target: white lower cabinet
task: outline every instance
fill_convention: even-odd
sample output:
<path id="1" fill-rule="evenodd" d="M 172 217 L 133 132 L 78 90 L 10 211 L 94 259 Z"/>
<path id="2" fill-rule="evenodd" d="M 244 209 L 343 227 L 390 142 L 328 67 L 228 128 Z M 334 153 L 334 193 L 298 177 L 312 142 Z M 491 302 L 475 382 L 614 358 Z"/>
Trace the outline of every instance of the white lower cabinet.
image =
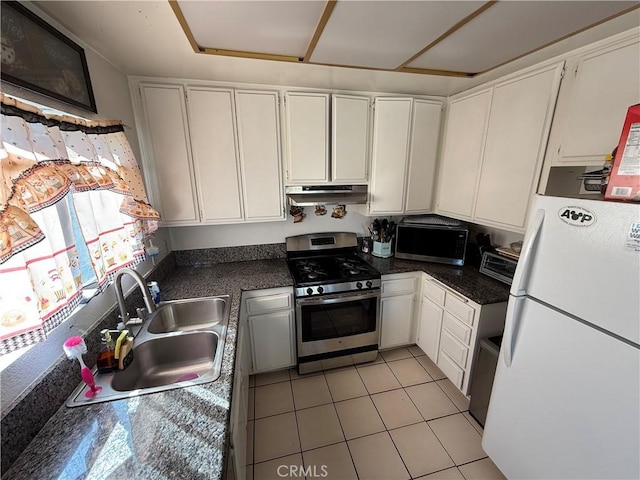
<path id="1" fill-rule="evenodd" d="M 417 339 L 417 344 L 463 394 L 468 395 L 478 343 L 481 339 L 503 334 L 507 302 L 479 305 L 424 273 Z"/>
<path id="2" fill-rule="evenodd" d="M 435 362 L 437 362 L 444 309 L 436 304 L 427 297 L 423 295 L 419 321 L 419 333 L 416 344 Z"/>
<path id="3" fill-rule="evenodd" d="M 293 293 L 291 287 L 278 288 L 248 292 L 243 293 L 240 320 L 247 323 L 249 332 L 251 357 L 251 374 L 260 373 L 296 366 L 295 329 L 293 303 Z"/>
<path id="4" fill-rule="evenodd" d="M 385 349 L 414 343 L 415 334 L 414 309 L 414 302 L 418 273 L 382 275 L 381 310 L 381 332 L 379 348 Z"/>
<path id="5" fill-rule="evenodd" d="M 227 472 L 227 479 L 246 479 L 247 422 L 248 418 L 249 376 L 251 365 L 247 326 L 245 322 L 239 322 L 238 329 L 236 351 L 236 360 L 231 404 L 230 439 Z"/>

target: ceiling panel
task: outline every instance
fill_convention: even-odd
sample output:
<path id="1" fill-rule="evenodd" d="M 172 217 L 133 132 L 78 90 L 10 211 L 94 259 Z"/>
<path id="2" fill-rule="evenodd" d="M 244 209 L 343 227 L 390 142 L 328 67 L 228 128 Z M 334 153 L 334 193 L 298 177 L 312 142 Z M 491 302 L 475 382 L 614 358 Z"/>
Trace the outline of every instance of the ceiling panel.
<path id="1" fill-rule="evenodd" d="M 475 73 L 486 71 L 540 47 L 634 6 L 638 6 L 638 2 L 596 1 L 501 1 L 496 4 L 410 63 L 407 67 Z"/>
<path id="2" fill-rule="evenodd" d="M 440 36 L 455 24 L 482 6 L 486 2 L 470 1 L 338 1 L 310 59 L 314 63 L 357 66 L 373 68 L 394 69 Z"/>
<path id="3" fill-rule="evenodd" d="M 326 1 L 217 1 L 209 2 L 180 0 L 178 4 L 199 47 L 228 50 L 303 57 L 307 49 L 326 4 Z"/>

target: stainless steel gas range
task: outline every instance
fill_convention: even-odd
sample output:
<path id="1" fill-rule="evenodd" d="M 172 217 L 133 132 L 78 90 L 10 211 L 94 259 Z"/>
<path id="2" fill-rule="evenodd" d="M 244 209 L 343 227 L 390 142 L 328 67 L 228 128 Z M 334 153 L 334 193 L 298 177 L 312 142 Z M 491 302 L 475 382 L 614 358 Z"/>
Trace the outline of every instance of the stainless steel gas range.
<path id="1" fill-rule="evenodd" d="M 286 238 L 287 258 L 288 266 L 294 279 L 296 311 L 296 323 L 298 370 L 299 374 L 376 360 L 380 334 L 380 310 L 381 274 L 357 255 L 357 237 L 355 233 L 337 232 L 295 236 Z"/>

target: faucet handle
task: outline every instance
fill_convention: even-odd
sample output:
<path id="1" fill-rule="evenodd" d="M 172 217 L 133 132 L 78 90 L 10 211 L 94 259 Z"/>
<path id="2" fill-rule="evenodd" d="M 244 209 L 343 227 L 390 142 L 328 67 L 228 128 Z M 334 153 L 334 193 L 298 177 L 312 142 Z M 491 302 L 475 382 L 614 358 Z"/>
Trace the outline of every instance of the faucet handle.
<path id="1" fill-rule="evenodd" d="M 143 321 L 145 321 L 147 318 L 149 314 L 149 313 L 146 308 L 142 308 L 138 307 L 137 309 L 136 307 L 136 313 L 137 317 Z"/>

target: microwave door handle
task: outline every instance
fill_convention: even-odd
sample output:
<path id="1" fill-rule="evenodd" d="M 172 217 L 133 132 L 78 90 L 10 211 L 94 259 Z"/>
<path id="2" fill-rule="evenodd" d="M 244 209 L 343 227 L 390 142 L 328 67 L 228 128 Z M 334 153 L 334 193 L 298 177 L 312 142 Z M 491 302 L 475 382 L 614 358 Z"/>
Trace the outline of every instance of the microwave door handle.
<path id="1" fill-rule="evenodd" d="M 536 241 L 540 233 L 544 219 L 545 211 L 541 209 L 538 209 L 530 226 L 526 233 L 524 242 L 517 266 L 515 272 L 510 293 L 514 296 L 522 296 L 527 294 L 526 288 Z"/>

